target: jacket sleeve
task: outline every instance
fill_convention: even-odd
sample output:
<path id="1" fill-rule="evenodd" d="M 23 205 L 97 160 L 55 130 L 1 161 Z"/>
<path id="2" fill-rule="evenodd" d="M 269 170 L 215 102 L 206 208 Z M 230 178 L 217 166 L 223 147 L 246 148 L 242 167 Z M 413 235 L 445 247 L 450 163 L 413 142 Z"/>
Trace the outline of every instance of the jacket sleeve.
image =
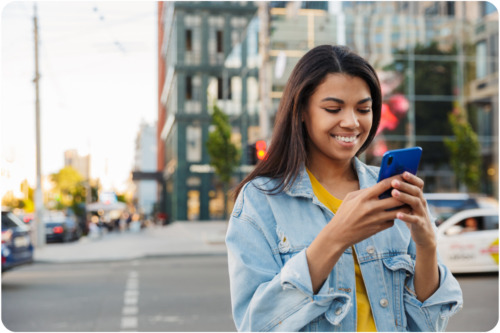
<path id="1" fill-rule="evenodd" d="M 414 285 L 414 274 L 407 279 L 404 291 L 404 298 L 408 327 L 410 331 L 440 332 L 445 330 L 450 317 L 462 309 L 463 303 L 462 291 L 458 282 L 447 267 L 444 264 L 441 257 L 438 252 L 437 256 L 438 260 L 439 277 L 440 283 L 438 288 L 433 295 L 432 295 L 422 303 L 416 297 Z M 407 253 L 416 253 L 416 246 L 412 239 Z M 436 233 L 435 218 L 433 218 L 428 207 L 427 209 L 433 225 L 434 232 Z"/>
<path id="2" fill-rule="evenodd" d="M 326 319 L 337 325 L 346 315 L 351 304 L 350 296 L 343 294 L 329 292 L 329 277 L 325 282 L 318 294 L 313 295 L 312 287 L 305 250 L 301 251 L 283 265 L 276 260 L 281 258 L 277 249 L 273 250 L 263 231 L 256 222 L 245 214 L 238 217 L 232 216 L 230 220 L 226 240 L 228 255 L 232 309 L 233 317 L 238 331 L 298 331 L 314 319 L 326 312 Z"/>

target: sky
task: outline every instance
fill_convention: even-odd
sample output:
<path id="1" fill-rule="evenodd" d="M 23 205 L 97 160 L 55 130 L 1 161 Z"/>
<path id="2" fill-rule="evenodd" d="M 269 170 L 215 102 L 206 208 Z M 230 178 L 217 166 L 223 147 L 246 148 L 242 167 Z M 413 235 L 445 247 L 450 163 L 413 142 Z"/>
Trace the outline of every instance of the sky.
<path id="1" fill-rule="evenodd" d="M 37 3 L 39 40 L 39 51 L 42 175 L 49 175 L 64 167 L 64 151 L 76 148 L 81 155 L 91 154 L 91 178 L 105 178 L 105 165 L 107 159 L 109 183 L 119 192 L 124 191 L 133 165 L 137 132 L 142 121 L 153 124 L 157 117 L 157 3 L 148 1 L 136 2 L 53 1 Z M 33 187 L 36 183 L 35 87 L 33 80 L 35 73 L 33 20 L 34 2 L 25 1 L 19 2 L 1 3 L 1 59 L 0 118 L 2 173 L 9 172 L 12 184 L 2 183 L 2 196 L 10 185 L 17 187 L 22 179 L 27 179 Z"/>

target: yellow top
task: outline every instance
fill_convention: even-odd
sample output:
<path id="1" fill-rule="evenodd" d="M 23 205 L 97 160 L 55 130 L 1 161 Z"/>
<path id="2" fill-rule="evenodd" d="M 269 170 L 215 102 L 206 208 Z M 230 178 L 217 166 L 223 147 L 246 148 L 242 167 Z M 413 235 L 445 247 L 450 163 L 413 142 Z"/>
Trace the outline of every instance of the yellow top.
<path id="1" fill-rule="evenodd" d="M 352 246 L 355 271 L 356 284 L 357 316 L 357 332 L 377 332 L 376 328 L 364 282 L 354 248 Z M 325 189 L 308 169 L 306 169 L 309 175 L 311 182 L 313 191 L 317 198 L 321 202 L 335 214 L 343 201 L 336 198 Z"/>

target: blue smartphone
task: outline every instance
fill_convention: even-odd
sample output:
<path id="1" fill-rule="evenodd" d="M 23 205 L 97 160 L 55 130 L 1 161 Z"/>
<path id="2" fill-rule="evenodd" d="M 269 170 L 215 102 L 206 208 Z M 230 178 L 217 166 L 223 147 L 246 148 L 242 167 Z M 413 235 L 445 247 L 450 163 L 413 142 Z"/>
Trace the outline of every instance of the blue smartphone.
<path id="1" fill-rule="evenodd" d="M 401 174 L 406 171 L 416 176 L 422 153 L 422 147 L 413 147 L 409 148 L 388 151 L 384 153 L 378 179 L 378 182 L 390 177 Z M 392 188 L 380 194 L 379 199 L 385 199 L 391 197 Z"/>

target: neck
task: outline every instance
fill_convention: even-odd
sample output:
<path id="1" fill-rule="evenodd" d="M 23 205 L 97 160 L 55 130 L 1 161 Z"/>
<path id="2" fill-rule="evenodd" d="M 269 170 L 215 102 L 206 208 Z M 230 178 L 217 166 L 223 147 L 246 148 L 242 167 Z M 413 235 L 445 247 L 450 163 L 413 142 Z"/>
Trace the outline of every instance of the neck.
<path id="1" fill-rule="evenodd" d="M 353 164 L 354 163 L 353 158 L 345 160 L 334 160 L 322 153 L 318 152 L 312 152 L 308 154 L 306 166 L 319 182 L 323 184 L 336 184 L 348 181 L 357 180 L 357 174 L 355 170 Z"/>

